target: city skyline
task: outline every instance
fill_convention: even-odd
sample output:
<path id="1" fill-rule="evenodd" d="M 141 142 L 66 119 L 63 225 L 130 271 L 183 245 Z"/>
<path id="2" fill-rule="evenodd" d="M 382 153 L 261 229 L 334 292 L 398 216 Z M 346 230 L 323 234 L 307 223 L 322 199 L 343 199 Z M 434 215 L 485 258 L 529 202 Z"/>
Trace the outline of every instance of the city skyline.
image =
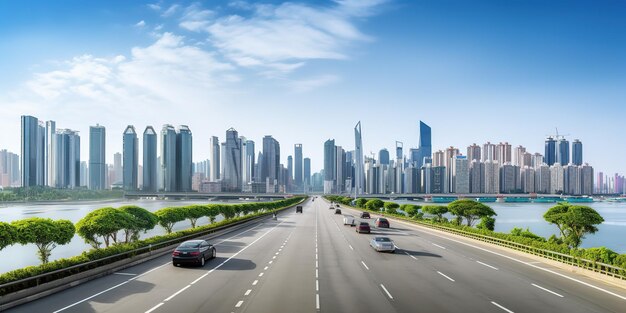
<path id="1" fill-rule="evenodd" d="M 411 1 L 319 1 L 303 3 L 274 2 L 264 7 L 238 2 L 218 1 L 207 5 L 183 1 L 123 3 L 94 3 L 71 10 L 60 10 L 52 4 L 36 3 L 42 11 L 30 10 L 27 2 L 0 4 L 0 34 L 5 39 L 0 45 L 6 56 L 0 83 L 0 100 L 5 114 L 0 117 L 0 148 L 19 153 L 19 116 L 32 115 L 83 134 L 82 160 L 88 160 L 87 150 L 89 126 L 99 124 L 107 127 L 106 160 L 122 150 L 122 135 L 127 124 L 142 129 L 149 124 L 158 129 L 164 124 L 187 125 L 195 131 L 194 160 L 209 159 L 209 138 L 231 127 L 258 143 L 269 133 L 285 147 L 304 144 L 314 173 L 323 168 L 323 139 L 334 138 L 346 151 L 354 149 L 352 125 L 361 120 L 364 156 L 386 147 L 391 152 L 396 140 L 404 143 L 405 153 L 419 144 L 415 123 L 423 119 L 432 129 L 433 151 L 451 146 L 463 149 L 472 143 L 505 142 L 526 147 L 528 151 L 543 153 L 544 138 L 556 129 L 585 144 L 585 161 L 606 173 L 626 173 L 621 156 L 625 154 L 620 132 L 626 76 L 625 47 L 615 31 L 624 20 L 617 18 L 623 4 L 582 1 L 573 6 L 563 1 L 540 4 L 516 3 L 506 7 L 494 6 L 494 1 L 475 1 L 473 6 L 456 0 L 446 4 Z M 251 51 L 255 38 L 238 38 L 237 46 L 224 35 L 240 29 L 254 30 L 285 48 L 279 52 L 265 50 Z M 302 30 L 303 45 L 294 44 L 289 33 L 271 31 L 262 25 L 288 25 Z M 86 20 L 101 21 L 97 26 L 80 27 Z M 500 17 L 515 17 L 504 27 L 498 22 Z M 198 80 L 192 81 L 175 73 L 187 72 Z M 290 150 L 282 152 L 280 163 L 286 164 Z M 314 39 L 311 32 L 329 40 L 322 42 Z M 323 24 L 328 17 L 337 24 Z M 319 118 L 318 112 L 332 112 Z M 587 14 L 592 7 L 597 14 Z M 540 30 L 543 36 L 534 36 Z"/>

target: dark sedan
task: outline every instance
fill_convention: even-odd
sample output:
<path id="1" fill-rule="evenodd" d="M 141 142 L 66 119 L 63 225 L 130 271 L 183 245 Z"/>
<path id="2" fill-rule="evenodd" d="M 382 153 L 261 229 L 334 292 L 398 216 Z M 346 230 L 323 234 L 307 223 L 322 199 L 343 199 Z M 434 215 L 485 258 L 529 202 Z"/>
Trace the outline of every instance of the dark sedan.
<path id="1" fill-rule="evenodd" d="M 192 264 L 197 265 L 204 266 L 207 259 L 211 259 L 216 257 L 216 250 L 214 246 L 203 240 L 190 240 L 182 243 L 175 249 L 172 255 L 172 261 L 174 266 L 178 266 L 184 264 Z"/>
<path id="2" fill-rule="evenodd" d="M 359 233 L 368 233 L 368 235 L 371 231 L 369 223 L 365 222 L 361 222 L 357 225 L 356 230 L 356 232 Z"/>

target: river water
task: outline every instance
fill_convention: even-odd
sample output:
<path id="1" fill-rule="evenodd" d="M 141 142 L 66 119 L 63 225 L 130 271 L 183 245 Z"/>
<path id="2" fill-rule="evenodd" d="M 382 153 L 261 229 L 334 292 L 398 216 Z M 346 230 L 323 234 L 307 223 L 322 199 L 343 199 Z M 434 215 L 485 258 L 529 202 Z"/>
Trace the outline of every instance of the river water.
<path id="1" fill-rule="evenodd" d="M 552 234 L 559 236 L 559 232 L 557 227 L 546 222 L 543 218 L 543 214 L 551 207 L 555 205 L 550 203 L 484 203 L 494 209 L 497 214 L 496 218 L 495 231 L 508 233 L 513 227 L 529 228 L 531 232 L 546 238 L 549 238 Z M 586 236 L 582 243 L 581 247 L 586 248 L 604 246 L 618 253 L 626 253 L 626 203 L 610 202 L 583 203 L 595 210 L 604 218 L 605 222 L 598 226 L 598 232 Z M 432 203 L 406 201 L 398 200 L 397 203 L 410 203 L 420 205 L 427 205 Z"/>
<path id="2" fill-rule="evenodd" d="M 32 217 L 40 217 L 56 219 L 66 219 L 75 223 L 93 210 L 104 207 L 118 207 L 124 205 L 137 205 L 150 211 L 154 211 L 169 206 L 180 206 L 203 203 L 226 203 L 214 201 L 210 202 L 153 200 L 136 200 L 134 201 L 111 201 L 73 202 L 46 204 L 13 204 L 0 208 L 0 221 L 7 222 Z M 495 230 L 501 232 L 508 232 L 515 227 L 529 228 L 532 232 L 547 238 L 553 234 L 558 235 L 558 229 L 553 225 L 548 224 L 541 216 L 554 204 L 532 203 L 487 203 L 497 212 Z M 601 214 L 606 221 L 598 226 L 599 230 L 596 234 L 589 235 L 583 240 L 582 247 L 592 247 L 605 246 L 619 253 L 626 253 L 626 203 L 602 202 L 586 203 Z M 23 245 L 16 244 L 0 251 L 0 273 L 40 263 L 36 255 L 36 249 L 34 245 Z M 76 235 L 69 244 L 57 247 L 52 251 L 51 260 L 79 255 L 83 251 L 91 249 L 80 236 Z M 154 229 L 145 234 L 141 234 L 142 238 L 165 234 L 163 228 L 157 225 Z M 174 231 L 191 227 L 187 220 L 175 224 Z M 208 218 L 203 218 L 198 221 L 198 225 L 204 225 L 209 223 Z M 411 202 L 398 200 L 397 203 L 412 203 L 420 205 L 424 202 Z M 218 215 L 217 222 L 223 218 Z M 233 201 L 229 203 L 240 203 L 240 201 Z"/>

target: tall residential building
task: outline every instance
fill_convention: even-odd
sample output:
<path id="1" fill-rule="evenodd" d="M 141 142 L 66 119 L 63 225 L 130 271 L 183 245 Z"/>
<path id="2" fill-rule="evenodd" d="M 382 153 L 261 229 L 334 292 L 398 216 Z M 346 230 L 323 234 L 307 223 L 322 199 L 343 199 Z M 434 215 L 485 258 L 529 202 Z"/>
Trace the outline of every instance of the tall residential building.
<path id="1" fill-rule="evenodd" d="M 583 146 L 581 141 L 577 139 L 575 139 L 572 143 L 572 163 L 576 165 L 581 166 L 583 163 Z"/>
<path id="2" fill-rule="evenodd" d="M 234 128 L 230 128 L 226 132 L 225 142 L 221 145 L 221 159 L 222 171 L 221 175 L 222 185 L 222 190 L 232 192 L 241 191 L 242 181 L 242 150 L 241 152 L 242 145 L 238 133 Z"/>
<path id="3" fill-rule="evenodd" d="M 0 151 L 0 187 L 12 187 L 16 186 L 16 182 L 19 182 L 19 156 L 4 149 Z"/>
<path id="4" fill-rule="evenodd" d="M 412 194 L 421 193 L 420 184 L 420 169 L 416 168 L 411 164 L 410 166 L 404 169 L 404 193 Z"/>
<path id="5" fill-rule="evenodd" d="M 30 116 L 21 116 L 21 164 L 20 168 L 22 169 L 21 177 L 22 187 L 40 186 L 44 186 L 45 168 L 45 160 L 44 156 L 45 146 L 45 129 L 36 117 Z"/>
<path id="6" fill-rule="evenodd" d="M 499 160 L 500 164 L 511 163 L 512 161 L 512 155 L 511 146 L 508 142 L 504 142 L 504 143 L 500 142 L 496 147 L 496 153 L 495 160 Z"/>
<path id="7" fill-rule="evenodd" d="M 499 162 L 494 160 L 488 160 L 484 162 L 485 172 L 484 170 L 485 176 L 484 180 L 485 188 L 485 193 L 490 194 L 496 194 L 500 193 L 500 169 Z"/>
<path id="8" fill-rule="evenodd" d="M 294 147 L 294 183 L 297 189 L 295 190 L 298 192 L 303 192 L 303 163 L 302 144 L 295 144 Z"/>
<path id="9" fill-rule="evenodd" d="M 445 166 L 431 166 L 430 187 L 430 193 L 437 194 L 447 193 L 447 189 L 446 182 L 447 171 Z"/>
<path id="10" fill-rule="evenodd" d="M 161 180 L 158 188 L 166 192 L 170 192 L 177 191 L 177 173 L 176 169 L 177 161 L 176 159 L 177 155 L 177 135 L 175 129 L 172 125 L 166 124 L 162 127 L 160 138 L 161 136 L 160 147 L 160 158 Z"/>
<path id="11" fill-rule="evenodd" d="M 365 184 L 363 150 L 362 143 L 361 122 L 359 121 L 355 126 L 354 130 L 355 132 L 355 152 L 354 156 L 355 168 L 355 184 L 355 192 L 357 195 L 361 194 L 365 191 L 364 184 Z"/>
<path id="12" fill-rule="evenodd" d="M 445 153 L 445 160 L 444 158 L 445 166 L 447 171 L 446 178 L 447 179 L 445 192 L 454 192 L 452 168 L 453 167 L 454 159 L 456 156 L 460 155 L 459 149 L 452 146 L 446 148 Z"/>
<path id="13" fill-rule="evenodd" d="M 289 155 L 287 158 L 287 168 L 286 168 L 288 173 L 286 179 L 285 185 L 286 185 L 289 191 L 291 191 L 290 186 L 290 185 L 293 180 L 293 156 Z"/>
<path id="14" fill-rule="evenodd" d="M 329 194 L 334 192 L 333 188 L 336 177 L 336 154 L 335 141 L 328 139 L 324 144 L 324 194 Z"/>
<path id="15" fill-rule="evenodd" d="M 476 194 L 485 192 L 485 167 L 484 163 L 479 160 L 475 159 L 471 161 L 470 166 L 469 178 L 470 182 L 470 193 Z"/>
<path id="16" fill-rule="evenodd" d="M 439 150 L 434 153 L 433 152 L 432 162 L 432 166 L 435 167 L 445 166 L 446 164 L 445 159 L 445 155 L 444 151 L 440 150 Z"/>
<path id="17" fill-rule="evenodd" d="M 115 184 L 117 185 L 122 184 L 123 180 L 123 175 L 122 158 L 122 154 L 118 152 L 115 152 L 113 156 L 113 168 L 114 178 L 111 182 L 111 184 Z"/>
<path id="18" fill-rule="evenodd" d="M 123 134 L 123 184 L 124 190 L 132 191 L 138 188 L 138 170 L 139 165 L 138 158 L 138 139 L 137 134 L 133 125 L 128 125 Z"/>
<path id="19" fill-rule="evenodd" d="M 467 159 L 471 162 L 475 160 L 477 161 L 481 161 L 481 147 L 475 143 L 470 146 L 468 146 L 467 151 Z"/>
<path id="20" fill-rule="evenodd" d="M 90 129 L 89 156 L 89 189 L 94 190 L 101 190 L 105 189 L 106 185 L 108 169 L 106 163 L 106 132 L 105 127 L 97 124 L 96 126 L 91 126 Z"/>
<path id="21" fill-rule="evenodd" d="M 539 153 L 536 153 L 532 155 L 531 160 L 531 166 L 536 169 L 537 168 L 543 164 L 545 163 L 544 157 L 543 155 Z"/>
<path id="22" fill-rule="evenodd" d="M 56 147 L 55 143 L 56 135 L 56 123 L 53 121 L 46 121 L 45 128 L 45 149 L 46 171 L 46 185 L 52 187 L 56 186 L 56 159 L 55 161 L 56 153 L 55 149 Z M 76 185 L 79 186 L 80 182 Z"/>
<path id="23" fill-rule="evenodd" d="M 568 165 L 570 162 L 570 147 L 569 142 L 564 138 L 560 138 L 557 143 L 556 158 L 556 162 L 557 162 L 564 166 Z"/>
<path id="24" fill-rule="evenodd" d="M 263 138 L 263 159 L 261 169 L 261 182 L 266 183 L 266 189 L 271 189 L 266 192 L 274 192 L 275 188 L 278 183 L 280 172 L 280 146 L 278 141 L 271 136 L 268 135 Z"/>
<path id="25" fill-rule="evenodd" d="M 88 184 L 89 179 L 88 174 L 89 174 L 88 169 L 88 163 L 85 161 L 81 161 L 80 166 L 80 186 L 82 187 L 86 187 Z"/>
<path id="26" fill-rule="evenodd" d="M 484 144 L 483 145 L 482 158 L 482 162 L 491 161 L 497 160 L 496 155 L 496 145 L 489 142 L 488 142 Z"/>
<path id="27" fill-rule="evenodd" d="M 551 178 L 550 167 L 545 163 L 535 168 L 535 192 L 538 193 L 547 194 L 551 192 L 551 186 L 550 188 Z"/>
<path id="28" fill-rule="evenodd" d="M 378 160 L 379 164 L 384 165 L 389 165 L 390 163 L 390 158 L 389 151 L 385 148 L 384 148 L 380 150 L 378 154 Z"/>
<path id="29" fill-rule="evenodd" d="M 525 167 L 521 169 L 520 175 L 521 185 L 521 191 L 524 193 L 532 193 L 536 192 L 536 188 L 535 190 L 536 185 L 535 180 L 536 176 L 534 168 L 528 167 L 530 166 L 525 166 Z"/>
<path id="30" fill-rule="evenodd" d="M 513 157 L 513 165 L 520 167 L 520 168 L 524 166 L 524 155 L 526 152 L 526 148 L 520 145 L 514 148 Z"/>
<path id="31" fill-rule="evenodd" d="M 526 152 L 522 154 L 521 159 L 520 168 L 522 168 L 526 166 L 533 168 L 534 168 L 533 163 L 533 154 L 529 153 L 530 152 Z"/>
<path id="32" fill-rule="evenodd" d="M 157 161 L 157 135 L 152 126 L 147 126 L 143 134 L 143 179 L 142 190 L 150 192 L 154 192 L 158 190 L 158 186 L 157 169 L 160 165 Z"/>
<path id="33" fill-rule="evenodd" d="M 545 162 L 548 166 L 552 166 L 553 164 L 557 162 L 556 155 L 556 140 L 552 137 L 547 137 L 545 141 L 545 149 L 544 158 Z"/>
<path id="34" fill-rule="evenodd" d="M 593 167 L 588 164 L 584 164 L 582 167 L 582 184 L 581 191 L 583 195 L 591 195 L 595 192 L 593 192 L 594 182 L 594 171 Z"/>
<path id="35" fill-rule="evenodd" d="M 54 151 L 56 155 L 52 158 L 55 160 L 55 170 L 54 172 L 56 176 L 54 180 L 56 188 L 75 188 L 80 186 L 80 137 L 78 136 L 78 132 L 71 130 L 58 130 L 53 141 L 55 145 L 55 147 L 49 151 Z"/>
<path id="36" fill-rule="evenodd" d="M 345 186 L 344 166 L 345 164 L 346 154 L 344 150 L 341 146 L 335 146 L 336 150 L 335 154 L 336 158 L 335 163 L 335 168 L 336 172 L 334 176 L 335 176 L 335 184 L 333 188 L 337 193 L 343 193 Z"/>
<path id="37" fill-rule="evenodd" d="M 550 180 L 550 194 L 560 194 L 564 192 L 564 168 L 560 163 L 556 162 L 550 168 L 551 179 Z"/>
<path id="38" fill-rule="evenodd" d="M 218 137 L 212 136 L 209 143 L 210 151 L 210 164 L 211 168 L 210 173 L 210 182 L 216 182 L 220 180 L 221 168 L 220 159 L 221 155 L 220 150 L 220 143 Z"/>
<path id="39" fill-rule="evenodd" d="M 192 191 L 192 179 L 193 173 L 192 168 L 193 164 L 193 160 L 192 156 L 193 152 L 193 144 L 192 133 L 187 125 L 180 125 L 176 135 L 176 191 L 187 192 Z"/>
<path id="40" fill-rule="evenodd" d="M 430 158 L 432 154 L 431 128 L 426 124 L 420 121 L 419 128 L 419 148 L 418 146 L 420 156 L 418 160 L 417 168 L 421 168 L 424 163 L 424 158 Z"/>
<path id="41" fill-rule="evenodd" d="M 311 183 L 311 162 L 310 158 L 304 158 L 304 170 L 303 168 L 304 173 L 303 180 L 304 186 L 308 188 L 312 186 Z M 306 192 L 308 191 L 305 187 L 304 191 Z"/>
<path id="42" fill-rule="evenodd" d="M 500 193 L 513 193 L 518 192 L 518 176 L 520 172 L 519 167 L 513 165 L 509 163 L 505 163 L 500 169 Z"/>
<path id="43" fill-rule="evenodd" d="M 470 193 L 469 168 L 469 161 L 466 156 L 457 155 L 453 158 L 451 176 L 452 174 L 452 188 L 450 191 L 451 193 L 466 194 Z"/>

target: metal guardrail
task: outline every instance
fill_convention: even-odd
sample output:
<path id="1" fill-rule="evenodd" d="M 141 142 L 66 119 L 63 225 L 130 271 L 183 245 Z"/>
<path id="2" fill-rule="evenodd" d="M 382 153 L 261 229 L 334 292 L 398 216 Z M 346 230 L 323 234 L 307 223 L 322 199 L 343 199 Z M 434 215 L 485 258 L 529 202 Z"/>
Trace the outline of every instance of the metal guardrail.
<path id="1" fill-rule="evenodd" d="M 449 227 L 421 222 L 417 220 L 386 215 L 387 218 L 396 218 L 400 220 L 412 223 L 471 238 L 481 241 L 490 243 L 535 255 L 566 264 L 595 272 L 626 281 L 626 269 L 603 263 L 585 259 L 578 257 L 549 250 L 533 247 L 507 240 L 474 233 L 461 230 Z M 379 213 L 377 212 L 349 206 L 349 207 L 359 211 L 365 211 Z"/>
<path id="2" fill-rule="evenodd" d="M 127 251 L 95 260 L 90 261 L 70 266 L 66 268 L 60 269 L 0 285 L 0 297 L 9 294 L 28 288 L 35 287 L 50 282 L 99 267 L 147 253 L 179 243 L 189 239 L 205 236 L 223 230 L 245 223 L 266 217 L 273 212 L 267 212 L 261 215 L 248 218 L 236 222 L 205 230 L 147 246 Z M 277 210 L 283 211 L 294 207 L 302 202 L 302 201 Z M 22 287 L 14 288 L 21 285 Z"/>

